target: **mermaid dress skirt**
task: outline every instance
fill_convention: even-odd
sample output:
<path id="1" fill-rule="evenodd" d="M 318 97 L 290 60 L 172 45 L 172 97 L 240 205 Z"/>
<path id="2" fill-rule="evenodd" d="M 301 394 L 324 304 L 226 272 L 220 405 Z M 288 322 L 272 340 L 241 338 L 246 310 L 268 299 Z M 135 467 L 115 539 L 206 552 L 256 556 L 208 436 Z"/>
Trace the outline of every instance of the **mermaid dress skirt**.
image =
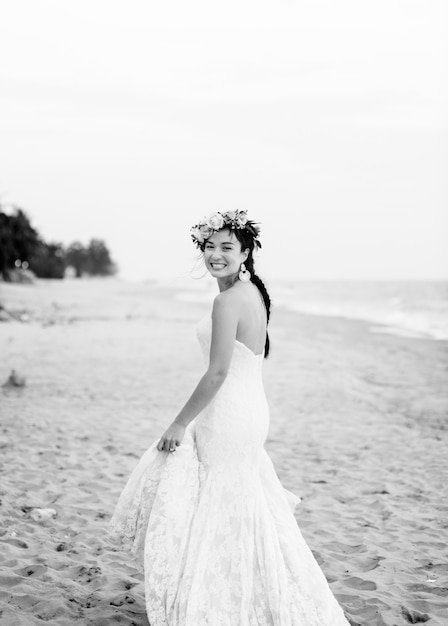
<path id="1" fill-rule="evenodd" d="M 143 556 L 147 615 L 151 626 L 350 626 L 324 575 L 302 535 L 293 513 L 301 499 L 284 488 L 264 447 L 269 427 L 269 411 L 262 383 L 263 356 L 255 354 L 236 339 L 228 375 L 212 402 L 188 426 L 181 444 L 173 454 L 157 450 L 158 440 L 153 442 L 137 464 L 120 496 L 111 520 L 111 531 L 130 541 L 134 552 Z M 198 325 L 198 338 L 207 364 L 211 338 L 211 319 L 208 315 Z"/>

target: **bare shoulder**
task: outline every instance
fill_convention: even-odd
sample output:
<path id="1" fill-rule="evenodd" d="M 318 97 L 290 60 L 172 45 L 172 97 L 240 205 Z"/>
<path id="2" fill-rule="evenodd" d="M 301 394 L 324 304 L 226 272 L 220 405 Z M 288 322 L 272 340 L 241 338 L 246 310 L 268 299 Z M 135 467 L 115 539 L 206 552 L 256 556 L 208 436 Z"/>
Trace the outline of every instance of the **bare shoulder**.
<path id="1" fill-rule="evenodd" d="M 222 311 L 229 309 L 238 309 L 244 306 L 245 298 L 243 293 L 237 289 L 233 288 L 224 291 L 218 294 L 214 299 L 213 306 L 214 310 Z"/>
<path id="2" fill-rule="evenodd" d="M 213 303 L 212 316 L 213 319 L 224 318 L 229 317 L 234 312 L 235 306 L 234 301 L 225 291 L 215 296 Z"/>

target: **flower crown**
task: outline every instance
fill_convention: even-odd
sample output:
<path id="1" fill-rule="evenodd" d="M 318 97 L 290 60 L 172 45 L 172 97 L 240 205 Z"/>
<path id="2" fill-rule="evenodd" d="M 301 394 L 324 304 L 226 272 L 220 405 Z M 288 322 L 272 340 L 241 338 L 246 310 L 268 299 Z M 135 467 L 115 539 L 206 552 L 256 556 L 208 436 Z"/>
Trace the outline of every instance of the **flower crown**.
<path id="1" fill-rule="evenodd" d="M 198 248 L 202 247 L 204 243 L 213 233 L 218 231 L 227 226 L 230 230 L 239 229 L 246 229 L 254 239 L 254 242 L 257 248 L 261 248 L 261 244 L 258 239 L 260 231 L 259 227 L 251 220 L 247 220 L 247 210 L 231 210 L 223 212 L 219 211 L 213 213 L 199 221 L 199 223 L 190 229 L 191 236 L 193 241 Z"/>

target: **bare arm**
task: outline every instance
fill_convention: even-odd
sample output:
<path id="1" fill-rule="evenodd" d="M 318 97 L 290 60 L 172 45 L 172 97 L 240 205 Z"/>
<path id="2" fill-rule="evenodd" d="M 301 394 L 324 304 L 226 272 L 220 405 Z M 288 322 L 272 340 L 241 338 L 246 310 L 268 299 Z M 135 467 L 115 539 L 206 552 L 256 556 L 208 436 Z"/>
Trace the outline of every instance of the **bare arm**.
<path id="1" fill-rule="evenodd" d="M 174 421 L 187 426 L 211 401 L 223 383 L 227 375 L 231 359 L 238 322 L 238 316 L 233 299 L 228 296 L 218 295 L 214 301 L 212 316 L 212 331 L 209 366 L 206 372 L 199 382 L 193 393 Z"/>
<path id="2" fill-rule="evenodd" d="M 225 375 L 219 375 L 211 376 L 207 371 L 201 379 L 190 397 L 175 419 L 174 422 L 185 427 L 209 404 L 225 380 Z"/>
<path id="3" fill-rule="evenodd" d="M 192 394 L 171 425 L 163 435 L 158 446 L 158 450 L 173 448 L 176 441 L 179 441 L 179 432 L 183 436 L 182 431 L 212 400 L 222 385 L 227 375 L 232 355 L 238 324 L 238 310 L 233 296 L 228 294 L 219 294 L 214 301 L 212 316 L 212 332 L 209 367 L 200 380 Z"/>

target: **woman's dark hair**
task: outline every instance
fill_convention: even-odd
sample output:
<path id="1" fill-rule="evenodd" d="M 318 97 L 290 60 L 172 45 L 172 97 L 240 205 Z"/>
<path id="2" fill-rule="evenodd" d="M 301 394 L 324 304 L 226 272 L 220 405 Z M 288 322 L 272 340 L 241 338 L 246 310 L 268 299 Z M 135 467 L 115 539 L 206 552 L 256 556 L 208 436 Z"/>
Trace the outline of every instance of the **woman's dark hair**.
<path id="1" fill-rule="evenodd" d="M 266 308 L 267 316 L 267 324 L 269 323 L 271 306 L 271 300 L 268 292 L 261 278 L 255 273 L 253 253 L 255 246 L 255 241 L 253 232 L 251 228 L 234 228 L 230 229 L 227 225 L 223 228 L 228 228 L 233 232 L 240 243 L 242 251 L 249 249 L 249 253 L 244 265 L 251 275 L 250 281 L 254 283 L 261 293 Z M 269 355 L 270 345 L 269 335 L 267 331 L 264 352 L 265 359 Z M 204 243 L 201 247 L 202 251 L 204 250 L 206 241 Z M 262 247 L 258 241 L 258 247 Z"/>

